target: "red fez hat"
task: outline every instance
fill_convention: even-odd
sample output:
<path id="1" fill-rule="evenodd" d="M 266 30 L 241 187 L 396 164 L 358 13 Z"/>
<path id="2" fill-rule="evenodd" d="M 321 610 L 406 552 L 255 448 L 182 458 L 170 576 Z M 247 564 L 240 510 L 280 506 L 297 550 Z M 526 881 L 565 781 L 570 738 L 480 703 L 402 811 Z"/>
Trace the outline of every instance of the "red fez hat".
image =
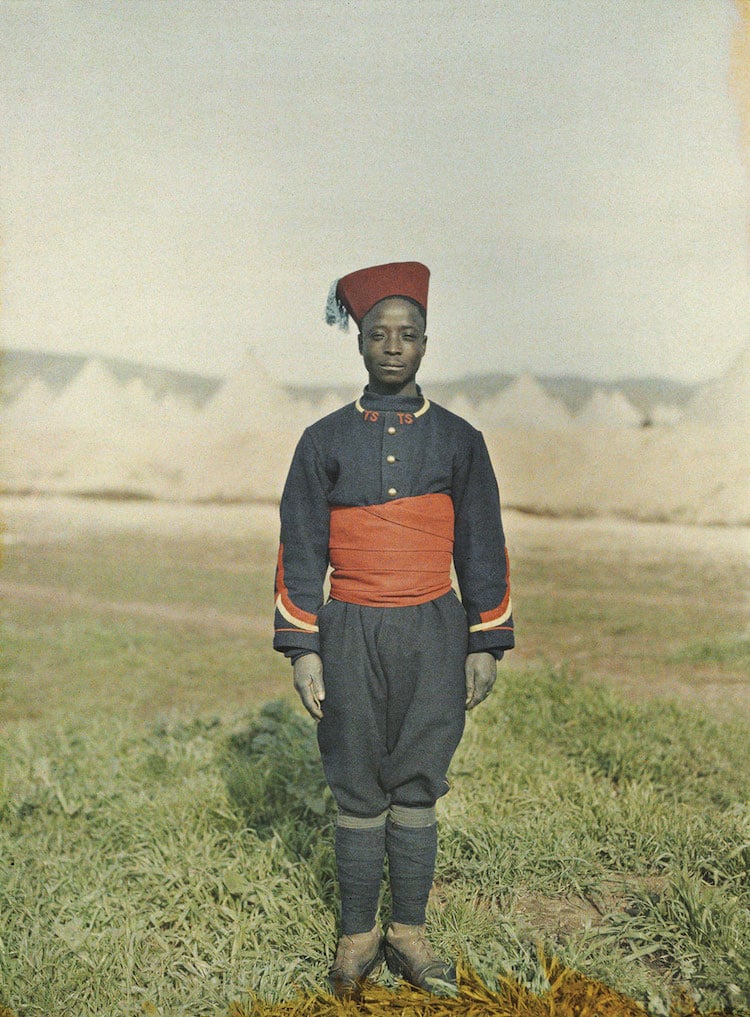
<path id="1" fill-rule="evenodd" d="M 389 297 L 404 297 L 417 303 L 426 317 L 429 276 L 429 269 L 418 261 L 379 265 L 359 270 L 342 277 L 332 285 L 326 308 L 326 321 L 330 324 L 338 323 L 342 329 L 347 329 L 349 314 L 359 326 L 364 316 L 380 301 Z"/>

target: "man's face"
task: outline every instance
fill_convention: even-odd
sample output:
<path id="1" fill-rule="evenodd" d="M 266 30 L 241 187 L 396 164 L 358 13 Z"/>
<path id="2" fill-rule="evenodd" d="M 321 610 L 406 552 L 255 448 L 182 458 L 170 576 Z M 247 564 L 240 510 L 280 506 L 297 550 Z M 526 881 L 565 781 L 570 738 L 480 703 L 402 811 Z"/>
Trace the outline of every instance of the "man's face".
<path id="1" fill-rule="evenodd" d="M 397 297 L 389 297 L 377 303 L 362 319 L 358 340 L 360 352 L 369 376 L 370 388 L 382 394 L 416 393 L 415 377 L 425 351 L 427 341 L 423 316 L 418 307 L 410 301 Z"/>

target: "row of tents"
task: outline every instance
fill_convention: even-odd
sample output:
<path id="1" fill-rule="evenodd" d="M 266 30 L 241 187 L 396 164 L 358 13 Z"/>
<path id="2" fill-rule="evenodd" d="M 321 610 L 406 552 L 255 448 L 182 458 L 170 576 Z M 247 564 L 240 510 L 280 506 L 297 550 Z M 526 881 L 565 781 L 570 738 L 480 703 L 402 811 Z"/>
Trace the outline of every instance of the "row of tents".
<path id="1" fill-rule="evenodd" d="M 169 394 L 158 399 L 138 376 L 123 384 L 99 359 L 87 360 L 76 376 L 57 394 L 36 377 L 0 408 L 0 479 L 6 492 L 68 493 L 189 500 L 277 500 L 294 446 L 303 427 L 342 403 L 341 396 L 330 395 L 316 401 L 293 397 L 249 356 L 202 407 Z M 655 406 L 647 419 L 621 392 L 598 389 L 575 415 L 529 374 L 517 378 L 495 395 L 476 401 L 460 395 L 446 404 L 483 430 L 495 462 L 505 502 L 528 511 L 561 514 L 615 513 L 639 518 L 734 524 L 750 523 L 750 348 L 722 377 L 701 387 L 686 407 Z"/>
<path id="2" fill-rule="evenodd" d="M 33 379 L 0 409 L 0 420 L 6 427 L 39 430 L 59 427 L 94 428 L 116 433 L 132 428 L 156 426 L 178 429 L 201 427 L 261 431 L 270 414 L 281 415 L 303 426 L 341 402 L 332 395 L 317 401 L 295 399 L 260 368 L 251 355 L 244 364 L 222 384 L 205 406 L 198 407 L 188 399 L 168 393 L 158 398 L 139 376 L 121 384 L 101 360 L 91 358 L 60 393 L 56 393 L 39 377 Z M 500 426 L 520 426 L 547 429 L 570 427 L 639 427 L 645 424 L 674 425 L 683 411 L 671 404 L 657 405 L 646 415 L 621 392 L 595 388 L 589 401 L 577 413 L 571 413 L 563 401 L 548 394 L 542 384 L 529 374 L 521 375 L 492 397 L 477 400 L 461 393 L 447 401 L 448 408 L 466 417 L 485 430 Z"/>

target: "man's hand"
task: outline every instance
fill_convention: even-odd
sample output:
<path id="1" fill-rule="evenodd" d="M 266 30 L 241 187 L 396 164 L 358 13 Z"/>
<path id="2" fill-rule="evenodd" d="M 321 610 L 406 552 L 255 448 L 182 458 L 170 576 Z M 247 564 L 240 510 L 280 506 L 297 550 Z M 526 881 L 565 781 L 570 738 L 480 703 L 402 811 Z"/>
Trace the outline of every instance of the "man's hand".
<path id="1" fill-rule="evenodd" d="M 320 656 L 315 653 L 308 653 L 297 659 L 293 666 L 294 686 L 299 695 L 306 710 L 318 722 L 323 716 L 321 704 L 325 697 L 325 690 L 323 678 L 323 665 Z"/>
<path id="2" fill-rule="evenodd" d="M 497 675 L 497 661 L 492 654 L 485 652 L 468 653 L 465 664 L 466 684 L 466 711 L 470 710 L 487 698 L 493 688 Z"/>

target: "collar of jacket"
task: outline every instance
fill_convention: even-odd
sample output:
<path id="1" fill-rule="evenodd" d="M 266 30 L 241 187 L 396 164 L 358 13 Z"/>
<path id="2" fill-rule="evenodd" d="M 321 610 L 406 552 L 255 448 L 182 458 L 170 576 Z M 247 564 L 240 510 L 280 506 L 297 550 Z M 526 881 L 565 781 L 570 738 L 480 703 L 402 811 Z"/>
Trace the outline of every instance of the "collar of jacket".
<path id="1" fill-rule="evenodd" d="M 417 396 L 391 395 L 382 395 L 371 392 L 368 385 L 354 405 L 361 412 L 368 410 L 374 410 L 384 412 L 393 412 L 410 413 L 417 417 L 428 410 L 430 402 L 423 396 L 421 388 L 417 386 Z"/>

